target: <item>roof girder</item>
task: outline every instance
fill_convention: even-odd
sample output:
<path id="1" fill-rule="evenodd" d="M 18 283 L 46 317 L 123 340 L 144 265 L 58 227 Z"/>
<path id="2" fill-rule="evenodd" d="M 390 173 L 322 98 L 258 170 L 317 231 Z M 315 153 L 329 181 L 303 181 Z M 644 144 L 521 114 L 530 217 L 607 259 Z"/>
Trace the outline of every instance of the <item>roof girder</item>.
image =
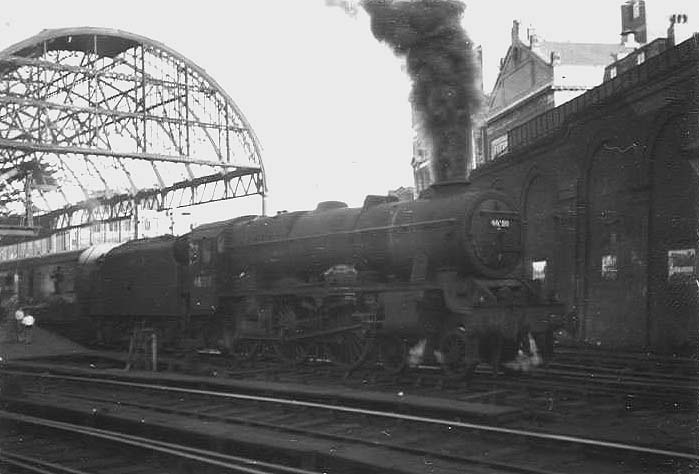
<path id="1" fill-rule="evenodd" d="M 92 191 L 81 184 L 80 172 L 72 169 L 71 160 L 81 157 L 88 173 L 94 174 L 108 192 L 113 177 L 103 174 L 113 168 L 119 170 L 123 184 L 116 190 L 133 194 L 143 187 L 143 175 L 139 174 L 139 182 L 134 181 L 132 165 L 139 160 L 149 161 L 156 184 L 149 192 L 165 192 L 175 184 L 204 178 L 225 183 L 224 199 L 237 196 L 237 190 L 229 192 L 229 182 L 222 178 L 225 169 L 251 176 L 256 183 L 253 194 L 264 194 L 266 189 L 259 144 L 253 131 L 233 101 L 204 70 L 164 45 L 142 37 L 118 31 L 90 28 L 45 31 L 0 53 L 0 170 L 28 160 L 53 159 L 63 171 L 62 175 L 81 189 L 84 197 L 91 197 Z M 64 51 L 55 46 L 68 44 L 77 37 L 80 44 Z M 94 51 L 102 51 L 104 44 L 111 55 L 104 56 Z M 47 196 L 42 192 L 37 196 L 49 206 Z M 113 39 L 119 44 L 115 47 L 108 43 Z M 63 198 L 69 201 L 73 199 L 61 192 Z"/>

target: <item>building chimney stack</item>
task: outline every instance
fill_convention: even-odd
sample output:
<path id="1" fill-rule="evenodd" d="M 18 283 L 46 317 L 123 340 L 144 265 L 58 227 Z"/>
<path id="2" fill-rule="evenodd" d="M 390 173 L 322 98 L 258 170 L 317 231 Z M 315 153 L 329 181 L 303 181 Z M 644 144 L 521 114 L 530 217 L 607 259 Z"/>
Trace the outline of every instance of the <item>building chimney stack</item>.
<path id="1" fill-rule="evenodd" d="M 511 32 L 511 39 L 513 46 L 519 39 L 519 34 L 520 34 L 519 30 L 520 24 L 518 20 L 513 20 L 513 24 Z"/>
<path id="2" fill-rule="evenodd" d="M 647 41 L 647 33 L 645 0 L 627 0 L 621 7 L 621 28 L 622 42 L 626 44 L 626 39 L 629 33 L 635 33 L 634 41 L 644 45 Z"/>
<path id="3" fill-rule="evenodd" d="M 667 32 L 668 39 L 671 45 L 676 45 L 688 39 L 693 35 L 689 26 L 687 14 L 680 13 L 678 14 L 674 14 L 670 16 L 670 25 Z"/>
<path id="4" fill-rule="evenodd" d="M 560 65 L 561 63 L 561 56 L 560 52 L 556 51 L 552 51 L 550 57 L 550 61 L 551 65 Z"/>
<path id="5" fill-rule="evenodd" d="M 535 28 L 531 27 L 530 26 L 527 30 L 527 35 L 529 43 L 530 49 L 532 50 L 536 50 L 539 48 L 540 44 L 540 40 L 536 32 Z"/>

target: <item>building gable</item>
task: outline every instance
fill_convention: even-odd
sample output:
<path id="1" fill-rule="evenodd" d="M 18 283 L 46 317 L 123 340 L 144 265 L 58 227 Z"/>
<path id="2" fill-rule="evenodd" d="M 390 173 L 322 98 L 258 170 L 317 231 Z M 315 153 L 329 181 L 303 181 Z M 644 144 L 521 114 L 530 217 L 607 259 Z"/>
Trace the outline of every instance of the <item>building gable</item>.
<path id="1" fill-rule="evenodd" d="M 544 61 L 521 41 L 516 41 L 509 48 L 503 63 L 491 95 L 489 106 L 489 115 L 494 115 L 515 103 L 552 84 L 553 78 L 553 67 Z"/>

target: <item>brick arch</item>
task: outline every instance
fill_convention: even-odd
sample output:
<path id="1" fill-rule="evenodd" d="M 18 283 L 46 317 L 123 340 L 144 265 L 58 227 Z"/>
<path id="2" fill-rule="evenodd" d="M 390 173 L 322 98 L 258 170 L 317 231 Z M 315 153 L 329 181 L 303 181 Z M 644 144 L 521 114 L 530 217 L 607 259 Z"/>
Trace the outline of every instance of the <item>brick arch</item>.
<path id="1" fill-rule="evenodd" d="M 532 180 L 543 173 L 537 164 L 534 164 L 529 167 L 524 175 L 523 183 L 524 184 L 520 192 L 519 202 L 520 204 L 520 208 L 523 209 L 526 202 L 527 190 L 531 184 Z"/>
<path id="2" fill-rule="evenodd" d="M 491 189 L 502 191 L 504 190 L 504 186 L 502 178 L 498 177 L 496 177 L 491 181 L 490 185 Z"/>
<path id="3" fill-rule="evenodd" d="M 555 188 L 555 182 L 535 165 L 530 167 L 523 181 L 524 185 L 521 190 L 519 203 L 523 219 L 522 224 L 522 239 L 524 251 L 524 277 L 535 277 L 532 266 L 535 261 L 546 261 L 545 279 L 542 283 L 547 293 L 553 292 L 557 293 L 556 276 L 559 269 L 556 266 L 556 252 L 557 242 L 556 235 L 555 212 L 557 204 L 556 193 L 550 191 Z"/>
<path id="4" fill-rule="evenodd" d="M 690 152 L 684 149 L 685 128 L 691 126 L 689 114 L 670 106 L 653 124 L 650 145 L 647 150 L 649 200 L 648 219 L 647 330 L 649 344 L 664 350 L 683 351 L 696 346 L 696 336 L 690 336 L 699 330 L 696 318 L 699 306 L 695 280 L 695 276 L 669 275 L 669 252 L 690 249 L 699 250 L 698 234 L 699 208 L 699 187 L 696 177 L 687 159 Z M 694 263 L 696 269 L 696 257 Z"/>
<path id="5" fill-rule="evenodd" d="M 643 151 L 647 148 L 646 143 L 630 142 L 623 142 L 619 130 L 612 128 L 598 128 L 591 136 L 579 162 L 579 179 L 577 185 L 577 216 L 578 234 L 575 252 L 576 270 L 581 283 L 576 291 L 576 300 L 581 310 L 580 319 L 580 337 L 584 339 L 590 337 L 609 340 L 604 334 L 605 330 L 598 328 L 590 328 L 590 324 L 597 324 L 600 318 L 613 319 L 612 315 L 603 315 L 598 312 L 603 311 L 604 305 L 600 307 L 596 303 L 605 296 L 595 293 L 600 288 L 601 266 L 600 246 L 605 245 L 611 256 L 611 247 L 617 245 L 610 242 L 612 238 L 611 234 L 619 234 L 613 227 L 618 225 L 618 210 L 614 211 L 617 215 L 598 216 L 601 207 L 599 189 L 592 189 L 599 186 L 621 187 L 617 184 L 609 183 L 610 178 L 621 176 L 621 169 L 608 176 L 596 176 L 594 167 L 601 165 L 600 156 L 604 154 L 611 155 L 616 154 L 632 156 L 632 163 L 645 163 Z M 599 219 L 603 219 L 609 223 L 602 226 L 607 234 L 603 239 L 598 234 Z M 621 166 L 621 160 L 616 160 L 611 166 Z M 605 240 L 604 245 L 597 240 Z M 639 339 L 640 335 L 635 335 L 634 338 Z M 610 286 L 616 284 L 609 281 Z M 609 188 L 608 192 L 615 192 Z"/>
<path id="6" fill-rule="evenodd" d="M 668 106 L 658 113 L 650 126 L 643 127 L 647 132 L 640 131 L 624 138 L 614 130 L 600 130 L 589 143 L 581 167 L 579 202 L 581 238 L 578 249 L 582 275 L 582 336 L 612 346 L 642 346 L 651 344 L 647 290 L 650 281 L 648 237 L 653 220 L 648 210 L 653 199 L 653 172 L 654 150 L 668 124 L 678 113 L 677 106 Z M 605 265 L 605 258 L 607 263 L 614 260 L 615 266 Z M 614 267 L 616 272 L 604 271 Z"/>

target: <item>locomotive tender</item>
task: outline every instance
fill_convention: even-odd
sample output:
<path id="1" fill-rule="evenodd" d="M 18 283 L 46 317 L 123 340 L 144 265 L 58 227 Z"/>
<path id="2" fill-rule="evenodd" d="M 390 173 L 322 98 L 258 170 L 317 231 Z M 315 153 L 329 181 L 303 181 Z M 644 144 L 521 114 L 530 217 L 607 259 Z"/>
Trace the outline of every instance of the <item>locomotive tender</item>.
<path id="1" fill-rule="evenodd" d="M 205 339 L 197 344 L 231 350 L 238 358 L 249 358 L 264 350 L 272 350 L 285 359 L 298 360 L 308 356 L 325 357 L 351 369 L 368 360 L 378 360 L 386 369 L 397 373 L 410 363 L 436 362 L 452 375 L 468 375 L 482 359 L 494 364 L 515 356 L 517 347 L 533 350 L 535 340 L 545 353 L 551 351 L 553 323 L 563 308 L 558 302 L 546 300 L 534 283 L 518 278 L 521 265 L 521 225 L 519 213 L 501 192 L 471 189 L 465 182 L 436 184 L 415 201 L 401 201 L 387 196 L 368 196 L 362 208 L 348 208 L 343 202 L 321 202 L 314 211 L 284 212 L 273 217 L 246 216 L 198 227 L 180 238 L 162 237 L 88 249 L 78 258 L 75 282 L 75 300 L 82 314 L 94 322 L 105 340 L 129 333 L 133 324 L 144 321 L 160 330 L 165 344 L 180 344 L 197 337 Z"/>

